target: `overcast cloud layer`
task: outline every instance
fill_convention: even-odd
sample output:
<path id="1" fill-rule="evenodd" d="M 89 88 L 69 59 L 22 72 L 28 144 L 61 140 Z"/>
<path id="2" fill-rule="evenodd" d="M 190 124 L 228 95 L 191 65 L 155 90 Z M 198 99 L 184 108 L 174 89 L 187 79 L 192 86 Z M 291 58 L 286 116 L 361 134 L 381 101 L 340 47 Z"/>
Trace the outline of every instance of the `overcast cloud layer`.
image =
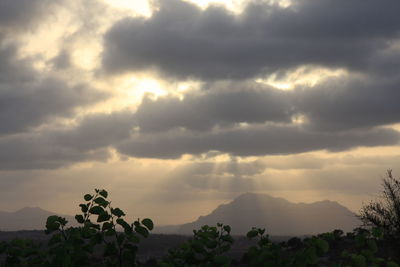
<path id="1" fill-rule="evenodd" d="M 400 1 L 393 0 L 295 0 L 286 8 L 271 1 L 249 1 L 237 12 L 228 11 L 223 5 L 204 8 L 181 0 L 152 1 L 152 16 L 138 16 L 136 11 L 115 7 L 119 1 L 93 0 L 0 0 L 0 210 L 13 210 L 29 205 L 74 214 L 72 200 L 78 202 L 82 195 L 102 186 L 109 191 L 114 204 L 127 209 L 129 215 L 154 218 L 157 225 L 188 222 L 246 191 L 264 192 L 293 201 L 337 200 L 355 211 L 376 192 L 385 170 L 393 168 L 397 177 L 399 172 L 400 146 L 400 37 Z M 132 6 L 143 4 L 144 0 L 132 0 Z"/>
<path id="2" fill-rule="evenodd" d="M 68 47 L 61 47 L 58 55 L 48 62 L 48 69 L 38 69 L 34 67 L 37 58 L 20 57 L 20 43 L 10 41 L 30 27 L 21 27 L 13 33 L 10 28 L 20 26 L 33 26 L 42 18 L 44 6 L 55 8 L 56 3 L 43 0 L 27 1 L 20 0 L 1 3 L 15 15 L 0 11 L 0 34 L 0 147 L 1 169 L 57 168 L 84 161 L 109 159 L 111 147 L 123 155 L 141 158 L 179 158 L 184 154 L 197 155 L 212 151 L 237 156 L 255 156 L 300 153 L 319 150 L 344 151 L 359 147 L 394 146 L 399 144 L 400 136 L 396 130 L 385 127 L 400 122 L 399 88 L 400 82 L 395 70 L 400 64 L 399 42 L 400 18 L 397 13 L 400 3 L 393 0 L 375 1 L 301 0 L 286 8 L 266 2 L 249 4 L 241 13 L 235 14 L 220 6 L 212 6 L 203 10 L 193 4 L 177 0 L 160 1 L 152 17 L 122 17 L 104 33 L 100 67 L 96 71 L 99 79 L 107 79 L 125 72 L 155 70 L 168 80 L 196 79 L 202 83 L 200 90 L 189 90 L 180 98 L 172 94 L 155 99 L 145 96 L 136 109 L 94 113 L 76 118 L 76 111 L 104 100 L 107 96 L 93 88 L 89 83 L 75 83 L 66 76 L 59 75 L 59 71 L 73 67 Z M 253 80 L 274 73 L 281 77 L 302 66 L 330 69 L 342 68 L 346 74 L 325 79 L 314 85 L 297 85 L 293 90 L 285 91 Z M 60 125 L 56 123 L 61 119 L 73 120 L 72 124 Z M 91 26 L 82 23 L 86 31 Z"/>
<path id="3" fill-rule="evenodd" d="M 184 78 L 196 78 L 204 80 L 249 78 L 279 71 L 284 71 L 304 65 L 312 65 L 336 68 L 341 67 L 356 71 L 373 70 L 383 54 L 399 36 L 400 19 L 396 11 L 400 9 L 400 3 L 395 0 L 376 1 L 372 0 L 363 1 L 359 0 L 309 0 L 293 1 L 293 5 L 285 9 L 276 4 L 270 4 L 266 1 L 257 1 L 250 3 L 240 15 L 234 15 L 222 7 L 209 7 L 204 11 L 192 4 L 178 0 L 159 1 L 159 9 L 150 19 L 132 18 L 125 18 L 114 25 L 105 36 L 105 48 L 103 56 L 103 66 L 109 73 L 118 73 L 122 71 L 150 69 L 157 69 L 168 77 Z"/>

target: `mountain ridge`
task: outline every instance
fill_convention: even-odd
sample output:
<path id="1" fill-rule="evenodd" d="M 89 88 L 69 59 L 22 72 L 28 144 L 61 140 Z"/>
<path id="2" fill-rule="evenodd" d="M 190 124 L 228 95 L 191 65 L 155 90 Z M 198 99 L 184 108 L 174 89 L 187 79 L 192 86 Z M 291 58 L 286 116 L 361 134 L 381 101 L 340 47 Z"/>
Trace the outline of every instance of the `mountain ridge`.
<path id="1" fill-rule="evenodd" d="M 196 229 L 205 224 L 214 225 L 219 222 L 231 225 L 233 234 L 244 234 L 253 227 L 257 227 L 266 228 L 268 233 L 272 235 L 301 235 L 314 234 L 340 229 L 346 231 L 350 231 L 359 226 L 361 222 L 356 217 L 356 215 L 347 208 L 335 201 L 327 200 L 319 201 L 311 203 L 292 203 L 285 199 L 273 197 L 265 194 L 246 193 L 239 196 L 228 203 L 220 205 L 209 214 L 204 216 L 201 216 L 193 222 L 181 225 L 178 230 L 178 234 L 190 234 L 192 229 Z"/>
<path id="2" fill-rule="evenodd" d="M 177 234 L 192 234 L 192 229 L 197 229 L 206 224 L 210 225 L 214 225 L 219 222 L 232 226 L 232 233 L 243 235 L 253 227 L 259 227 L 267 229 L 268 234 L 279 236 L 315 234 L 340 229 L 346 231 L 350 231 L 361 224 L 354 213 L 344 206 L 335 201 L 328 200 L 324 200 L 311 203 L 293 203 L 283 198 L 275 197 L 266 194 L 248 193 L 243 193 L 228 203 L 221 204 L 207 215 L 200 216 L 195 221 L 179 225 L 157 226 L 154 233 Z M 24 207 L 14 212 L 4 211 L 0 211 L 0 231 L 39 230 L 44 230 L 47 216 L 56 215 L 57 213 L 45 210 L 38 207 Z M 69 215 L 58 215 L 66 218 L 69 222 L 68 225 L 76 225 L 74 217 Z"/>
<path id="3" fill-rule="evenodd" d="M 76 225 L 74 217 L 69 215 L 64 215 L 49 211 L 43 209 L 39 207 L 24 207 L 13 212 L 7 211 L 0 211 L 0 231 L 9 231 L 32 230 L 44 230 L 47 218 L 52 215 L 57 215 L 63 217 L 67 219 L 69 225 Z"/>

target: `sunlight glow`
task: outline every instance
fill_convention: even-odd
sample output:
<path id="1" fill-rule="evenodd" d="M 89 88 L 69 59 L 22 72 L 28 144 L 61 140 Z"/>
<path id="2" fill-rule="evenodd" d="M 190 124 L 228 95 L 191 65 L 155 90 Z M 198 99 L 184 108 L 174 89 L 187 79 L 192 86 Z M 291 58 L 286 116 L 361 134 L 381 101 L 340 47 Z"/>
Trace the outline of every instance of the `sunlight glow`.
<path id="1" fill-rule="evenodd" d="M 183 0 L 185 1 L 196 4 L 197 5 L 204 9 L 211 5 L 215 4 L 224 6 L 229 10 L 235 13 L 239 13 L 243 11 L 244 7 L 245 6 L 252 1 L 246 0 Z M 278 4 L 280 7 L 285 8 L 289 7 L 292 3 L 292 0 L 265 0 L 273 4 Z"/>
<path id="2" fill-rule="evenodd" d="M 327 79 L 340 77 L 348 74 L 346 70 L 342 69 L 315 68 L 314 67 L 305 66 L 297 69 L 287 74 L 283 77 L 279 77 L 276 73 L 269 76 L 269 77 L 257 79 L 256 82 L 272 86 L 278 89 L 285 90 L 291 90 L 298 86 L 306 86 L 313 87 L 317 84 Z"/>
<path id="3" fill-rule="evenodd" d="M 57 55 L 60 45 L 60 41 L 64 37 L 76 32 L 78 28 L 78 23 L 73 23 L 72 18 L 73 16 L 66 10 L 62 9 L 57 11 L 57 14 L 42 21 L 42 25 L 36 29 L 27 32 L 18 37 L 18 41 L 21 45 L 19 50 L 21 57 L 34 57 L 36 61 L 46 61 Z M 38 60 L 38 54 L 40 54 L 40 58 Z"/>
<path id="4" fill-rule="evenodd" d="M 292 123 L 295 124 L 303 124 L 307 122 L 307 117 L 303 115 L 296 115 L 292 117 Z"/>
<path id="5" fill-rule="evenodd" d="M 128 95 L 135 97 L 141 97 L 147 94 L 147 95 L 151 95 L 156 98 L 160 96 L 163 96 L 168 94 L 168 92 L 162 88 L 161 84 L 156 80 L 155 79 L 145 78 L 141 78 L 132 77 L 131 79 L 127 81 L 126 87 Z"/>
<path id="6" fill-rule="evenodd" d="M 205 8 L 211 4 L 222 4 L 228 7 L 232 7 L 239 1 L 231 0 L 185 0 L 187 1 L 198 5 L 203 8 Z"/>
<path id="7" fill-rule="evenodd" d="M 142 15 L 140 16 L 150 17 L 152 13 L 152 11 L 148 1 L 146 0 L 103 0 L 103 1 L 112 6 L 116 8 L 123 9 L 131 11 L 134 15 Z"/>

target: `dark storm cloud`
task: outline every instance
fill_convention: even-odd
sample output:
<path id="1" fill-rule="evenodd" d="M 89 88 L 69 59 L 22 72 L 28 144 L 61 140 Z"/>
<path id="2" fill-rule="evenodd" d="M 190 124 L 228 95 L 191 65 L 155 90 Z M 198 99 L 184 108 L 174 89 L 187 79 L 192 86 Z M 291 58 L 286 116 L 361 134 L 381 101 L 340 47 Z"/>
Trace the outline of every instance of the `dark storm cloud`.
<path id="1" fill-rule="evenodd" d="M 100 114 L 88 116 L 79 122 L 78 125 L 61 128 L 54 128 L 42 129 L 41 131 L 31 132 L 0 137 L 0 170 L 29 169 L 50 169 L 68 166 L 74 163 L 85 161 L 106 161 L 110 156 L 108 148 L 118 142 L 129 137 L 131 125 L 131 114 L 121 112 L 112 114 Z"/>
<path id="2" fill-rule="evenodd" d="M 105 161 L 108 157 L 108 151 L 102 149 L 92 150 L 78 149 L 75 147 L 64 146 L 58 143 L 56 139 L 50 138 L 47 134 L 39 133 L 25 133 L 27 134 L 13 135 L 0 138 L 0 170 L 36 169 L 51 169 L 63 167 L 79 162 L 87 160 L 98 160 Z"/>
<path id="3" fill-rule="evenodd" d="M 29 59 L 18 59 L 17 54 L 18 53 L 17 49 L 17 45 L 9 44 L 5 44 L 4 40 L 4 36 L 0 35 L 0 82 L 1 84 L 17 82 L 28 82 L 34 79 L 36 74 L 34 70 L 29 67 L 32 63 Z"/>
<path id="4" fill-rule="evenodd" d="M 153 100 L 146 98 L 143 100 L 135 115 L 136 122 L 142 132 L 160 132 L 174 128 L 183 127 L 187 129 L 201 131 L 208 130 L 217 125 L 228 126 L 237 123 L 262 123 L 267 121 L 284 122 L 291 122 L 292 110 L 290 97 L 289 93 L 266 86 L 262 86 L 255 83 L 218 83 L 210 86 L 209 90 L 186 94 L 184 100 L 174 97 L 166 97 Z"/>
<path id="5" fill-rule="evenodd" d="M 135 115 L 136 126 L 140 127 L 141 132 L 161 132 L 179 127 L 195 131 L 202 131 L 209 130 L 216 126 L 227 127 L 240 123 L 252 124 L 256 123 L 275 122 L 290 124 L 293 118 L 300 115 L 306 115 L 306 126 L 314 130 L 325 131 L 345 131 L 355 129 L 366 129 L 377 126 L 388 125 L 400 122 L 400 106 L 397 101 L 400 97 L 400 81 L 399 77 L 355 76 L 350 75 L 346 77 L 332 78 L 326 80 L 313 87 L 306 87 L 298 88 L 292 91 L 284 91 L 254 82 L 218 82 L 208 86 L 206 90 L 186 94 L 182 100 L 172 96 L 162 97 L 155 100 L 144 98 Z"/>
<path id="6" fill-rule="evenodd" d="M 65 69 L 71 66 L 71 58 L 69 52 L 65 50 L 62 50 L 58 55 L 51 60 L 51 62 L 56 69 Z"/>
<path id="7" fill-rule="evenodd" d="M 214 150 L 224 153 L 240 156 L 253 156 L 262 155 L 299 153 L 317 150 L 342 151 L 361 146 L 398 145 L 400 136 L 397 131 L 389 129 L 372 129 L 368 131 L 357 131 L 341 133 L 317 132 L 309 131 L 299 126 L 255 125 L 251 126 L 203 133 L 203 134 L 184 131 L 171 132 L 159 134 L 133 135 L 130 140 L 120 143 L 117 147 L 120 152 L 135 157 L 162 158 L 178 158 L 184 154 L 199 154 Z"/>
<path id="8" fill-rule="evenodd" d="M 122 111 L 120 112 L 115 112 L 111 114 L 95 114 L 87 117 L 80 121 L 76 127 L 68 128 L 64 130 L 56 131 L 52 132 L 51 135 L 56 141 L 56 143 L 66 147 L 85 150 L 93 150 L 106 147 L 111 147 L 121 141 L 129 138 L 133 127 L 133 117 L 131 113 L 126 111 Z"/>
<path id="9" fill-rule="evenodd" d="M 374 60 L 390 47 L 390 43 L 399 37 L 400 21 L 398 14 L 400 2 L 396 0 L 385 0 L 381 1 L 371 0 L 310 0 L 294 1 L 293 5 L 287 8 L 282 8 L 277 5 L 265 3 L 252 3 L 239 15 L 235 15 L 221 7 L 209 7 L 204 11 L 192 4 L 177 0 L 160 1 L 158 10 L 150 19 L 136 18 L 125 18 L 114 25 L 104 37 L 103 68 L 110 73 L 118 73 L 122 71 L 156 69 L 170 77 L 187 78 L 193 77 L 205 80 L 216 79 L 242 79 L 282 70 L 286 70 L 303 65 L 316 65 L 330 67 L 340 67 L 356 70 L 374 69 Z"/>
<path id="10" fill-rule="evenodd" d="M 66 37 L 58 55 L 46 63 L 52 70 L 41 72 L 33 68 L 34 58 L 21 58 L 17 45 L 11 43 L 14 27 L 33 25 L 50 0 L 10 1 L 0 2 L 0 27 L 13 30 L 0 34 L 0 170 L 61 168 L 81 161 L 106 160 L 110 157 L 109 148 L 114 148 L 122 154 L 134 157 L 165 158 L 178 158 L 185 154 L 198 155 L 213 152 L 240 156 L 285 155 L 320 150 L 341 151 L 359 147 L 399 145 L 400 133 L 391 129 L 380 127 L 400 122 L 400 80 L 397 73 L 400 66 L 400 53 L 397 41 L 400 28 L 400 2 L 392 0 L 297 0 L 289 9 L 266 3 L 252 3 L 238 16 L 221 7 L 210 7 L 203 10 L 190 3 L 176 0 L 161 0 L 159 10 L 150 18 L 127 18 L 113 25 L 104 38 L 103 68 L 110 73 L 118 73 L 122 71 L 156 69 L 171 78 L 198 78 L 208 82 L 198 91 L 189 91 L 180 99 L 170 95 L 156 99 L 144 98 L 135 113 L 128 111 L 90 115 L 76 121 L 76 125 L 71 125 L 60 128 L 51 123 L 53 118 L 73 118 L 75 110 L 100 100 L 105 96 L 85 85 L 72 84 L 55 75 L 53 71 L 75 68 L 70 59 L 71 45 L 99 27 L 101 19 L 92 15 L 75 34 Z M 325 80 L 312 87 L 297 88 L 292 91 L 284 91 L 254 82 L 249 78 L 274 72 L 284 73 L 302 65 L 348 68 L 349 75 Z M 192 165 L 180 173 L 187 185 L 200 189 L 214 181 L 231 181 L 232 189 L 253 184 L 246 178 L 259 174 L 265 167 L 231 163 L 217 166 L 210 164 Z M 293 124 L 292 119 L 303 114 L 306 119 L 303 125 Z M 86 17 L 87 12 L 101 11 L 104 7 L 100 5 L 76 16 Z M 5 13 L 4 8 L 9 8 L 11 16 Z"/>
<path id="11" fill-rule="evenodd" d="M 76 86 L 70 87 L 66 85 L 64 81 L 50 78 L 40 81 L 30 81 L 33 83 L 0 84 L 0 126 L 0 134 L 8 134 L 26 131 L 31 127 L 37 126 L 49 119 L 53 118 L 71 115 L 73 108 L 98 100 L 100 95 L 97 95 L 84 86 Z"/>
<path id="12" fill-rule="evenodd" d="M 397 131 L 387 128 L 365 127 L 358 129 L 354 127 L 346 128 L 336 126 L 335 130 L 323 131 L 319 127 L 316 131 L 314 124 L 295 125 L 289 122 L 267 122 L 269 114 L 288 110 L 291 105 L 273 105 L 273 111 L 269 111 L 268 103 L 279 102 L 280 97 L 294 99 L 291 104 L 299 102 L 308 108 L 317 106 L 310 103 L 305 104 L 299 94 L 308 95 L 302 91 L 293 91 L 290 97 L 284 92 L 265 86 L 264 90 L 235 90 L 227 91 L 223 89 L 207 90 L 179 101 L 173 98 L 160 98 L 156 101 L 144 100 L 136 114 L 128 110 L 109 114 L 92 114 L 78 121 L 76 125 L 63 128 L 45 128 L 39 131 L 8 136 L 0 138 L 0 147 L 1 169 L 33 168 L 32 169 L 61 167 L 88 160 L 106 160 L 109 156 L 106 149 L 114 148 L 123 154 L 134 157 L 163 158 L 178 158 L 185 154 L 198 155 L 212 151 L 240 156 L 280 155 L 293 154 L 317 150 L 342 151 L 361 146 L 365 147 L 397 145 L 400 139 L 400 135 Z M 220 176 L 251 176 L 266 167 L 262 162 L 259 168 L 238 168 L 235 164 L 220 166 Z M 213 166 L 205 164 L 191 169 L 192 175 L 209 177 L 208 173 Z M 235 120 L 234 109 L 238 104 L 243 111 L 242 120 Z M 327 101 L 332 96 L 315 96 L 312 91 L 308 92 L 319 101 Z M 253 106 L 240 104 L 237 99 L 250 99 Z M 202 127 L 195 127 L 202 122 L 201 118 L 210 118 Z M 340 118 L 340 109 L 347 109 L 345 105 L 332 112 L 338 112 L 337 118 Z M 241 126 L 235 123 L 241 121 L 249 123 Z M 314 110 L 314 115 L 320 112 L 321 106 Z M 138 114 L 142 114 L 142 121 L 138 119 Z M 322 107 L 330 108 L 326 102 Z M 150 113 L 140 113 L 147 109 Z M 191 106 L 195 112 L 189 112 Z M 163 105 L 172 101 L 173 104 Z M 339 122 L 343 124 L 344 117 Z M 222 181 L 226 178 L 217 178 Z M 216 125 L 220 127 L 209 128 Z M 329 91 L 325 88 L 320 90 Z M 206 103 L 211 100 L 212 104 Z M 214 103 L 219 103 L 220 107 Z M 325 115 L 321 113 L 321 118 Z"/>
<path id="13" fill-rule="evenodd" d="M 60 0 L 0 0 L 0 30 L 3 28 L 17 28 L 28 29 L 32 27 L 38 20 L 42 19 L 42 15 L 52 11 L 51 9 L 56 3 L 60 3 Z"/>
<path id="14" fill-rule="evenodd" d="M 0 135 L 22 132 L 32 127 L 37 126 L 52 118 L 72 115 L 74 108 L 92 103 L 105 97 L 105 94 L 99 92 L 84 84 L 70 85 L 65 81 L 50 74 L 44 74 L 34 70 L 31 61 L 27 59 L 18 59 L 17 45 L 3 45 L 0 39 Z"/>
<path id="15" fill-rule="evenodd" d="M 325 131 L 340 131 L 354 129 L 368 128 L 380 125 L 387 125 L 400 122 L 400 107 L 399 103 L 400 95 L 400 80 L 398 77 L 394 78 L 364 77 L 360 78 L 343 78 L 331 79 L 314 87 L 295 91 L 293 99 L 296 99 L 294 105 L 299 113 L 306 115 L 312 128 Z"/>

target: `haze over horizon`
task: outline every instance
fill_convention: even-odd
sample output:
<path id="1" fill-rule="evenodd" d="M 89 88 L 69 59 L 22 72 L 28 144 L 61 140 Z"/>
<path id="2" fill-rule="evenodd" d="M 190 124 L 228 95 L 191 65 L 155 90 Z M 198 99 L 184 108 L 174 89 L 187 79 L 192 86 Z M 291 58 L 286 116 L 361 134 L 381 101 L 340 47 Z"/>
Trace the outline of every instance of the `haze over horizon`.
<path id="1" fill-rule="evenodd" d="M 327 200 L 310 203 L 294 203 L 278 197 L 272 197 L 266 194 L 248 193 L 244 193 L 227 203 L 214 208 L 211 213 L 199 215 L 197 219 L 183 224 L 167 225 L 157 225 L 152 233 L 168 234 L 191 235 L 194 229 L 199 229 L 204 225 L 215 225 L 221 222 L 232 227 L 232 234 L 239 235 L 245 235 L 253 227 L 267 228 L 268 234 L 275 236 L 297 236 L 322 233 L 340 229 L 345 232 L 349 232 L 363 224 L 352 211 L 336 202 Z M 52 215 L 57 215 L 65 218 L 70 226 L 79 226 L 73 215 L 61 214 L 57 212 L 44 210 L 39 207 L 26 207 L 13 212 L 8 212 L 0 211 L 0 232 L 9 231 L 44 230 L 47 218 Z"/>
<path id="2" fill-rule="evenodd" d="M 99 187 L 107 190 L 114 205 L 120 207 L 132 218 L 150 217 L 159 225 L 188 223 L 246 192 L 265 193 L 294 202 L 336 201 L 355 212 L 379 193 L 385 170 L 392 169 L 396 177 L 400 175 L 400 78 L 398 74 L 400 67 L 400 2 L 395 0 L 218 0 L 125 0 L 6 0 L 0 2 L 0 211 L 13 211 L 29 205 L 64 214 L 75 214 L 83 195 Z"/>

